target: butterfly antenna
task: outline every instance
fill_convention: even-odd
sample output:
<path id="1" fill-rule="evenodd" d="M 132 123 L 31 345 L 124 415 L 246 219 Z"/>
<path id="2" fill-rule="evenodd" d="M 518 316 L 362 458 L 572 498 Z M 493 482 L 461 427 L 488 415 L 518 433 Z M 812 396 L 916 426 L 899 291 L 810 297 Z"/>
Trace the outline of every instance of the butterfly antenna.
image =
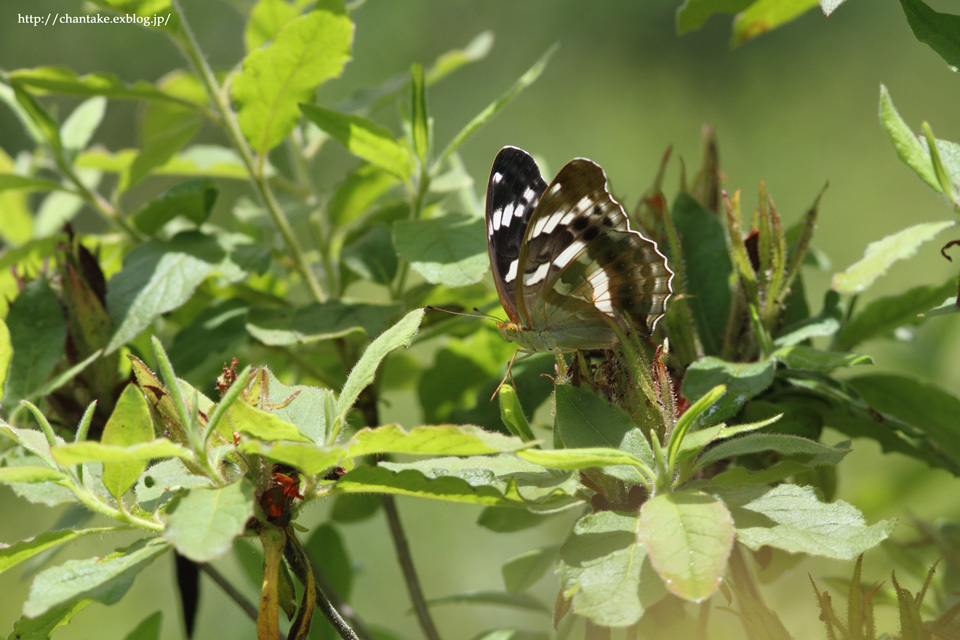
<path id="1" fill-rule="evenodd" d="M 502 322 L 499 318 L 483 312 L 476 307 L 472 309 L 478 313 L 475 314 L 458 312 L 430 305 L 426 305 L 424 308 L 428 310 L 441 312 L 453 315 L 489 320 L 493 320 L 497 322 Z"/>

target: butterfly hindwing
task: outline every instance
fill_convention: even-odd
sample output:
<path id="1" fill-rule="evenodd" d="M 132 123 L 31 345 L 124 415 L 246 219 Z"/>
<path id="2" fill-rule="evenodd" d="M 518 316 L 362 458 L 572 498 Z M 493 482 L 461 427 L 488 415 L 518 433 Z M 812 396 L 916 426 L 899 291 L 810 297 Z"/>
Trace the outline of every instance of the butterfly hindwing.
<path id="1" fill-rule="evenodd" d="M 630 229 L 625 211 L 609 192 L 604 171 L 590 160 L 579 158 L 566 164 L 547 187 L 527 153 L 508 146 L 497 156 L 491 176 L 487 206 L 488 244 L 500 298 L 512 322 L 518 326 L 516 336 L 504 334 L 527 348 L 559 350 L 612 347 L 618 340 L 610 322 L 626 318 L 642 335 L 650 335 L 665 311 L 673 274 L 655 242 Z M 525 209 L 532 198 L 523 199 L 523 233 L 518 238 L 516 227 L 504 228 L 502 214 L 509 202 L 518 202 L 518 194 L 528 191 L 538 194 L 534 211 Z M 523 168 L 535 187 L 524 187 L 520 177 L 508 181 L 507 172 L 514 164 Z M 499 230 L 491 215 L 499 210 L 501 214 Z"/>
<path id="2" fill-rule="evenodd" d="M 486 204 L 486 222 L 488 251 L 496 285 L 500 299 L 511 321 L 519 325 L 521 321 L 517 311 L 515 299 L 517 267 L 525 231 L 528 223 L 546 186 L 536 163 L 530 155 L 518 148 L 508 146 L 500 150 L 493 164 L 488 184 Z"/>

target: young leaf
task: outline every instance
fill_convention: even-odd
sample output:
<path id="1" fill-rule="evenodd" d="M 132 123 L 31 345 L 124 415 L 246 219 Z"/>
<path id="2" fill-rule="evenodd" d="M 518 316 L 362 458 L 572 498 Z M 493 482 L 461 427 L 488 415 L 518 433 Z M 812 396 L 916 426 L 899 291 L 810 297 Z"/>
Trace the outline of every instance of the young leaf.
<path id="1" fill-rule="evenodd" d="M 64 318 L 56 295 L 45 278 L 41 277 L 34 280 L 26 285 L 10 306 L 6 321 L 9 332 L 13 355 L 4 393 L 4 406 L 11 407 L 19 400 L 31 397 L 48 379 L 64 352 L 66 329 Z"/>
<path id="2" fill-rule="evenodd" d="M 238 449 L 245 453 L 257 454 L 278 462 L 292 466 L 308 476 L 314 476 L 342 463 L 346 457 L 346 451 L 340 447 L 327 447 L 311 443 L 283 441 L 267 443 L 257 440 L 243 440 Z"/>
<path id="3" fill-rule="evenodd" d="M 565 597 L 572 598 L 572 610 L 600 625 L 622 627 L 636 623 L 648 608 L 667 595 L 664 584 L 652 567 L 645 547 L 637 541 L 638 518 L 636 514 L 603 511 L 584 516 L 577 522 L 571 535 L 565 540 L 560 550 L 560 576 Z"/>
<path id="4" fill-rule="evenodd" d="M 813 487 L 782 484 L 775 487 L 753 486 L 737 490 L 720 490 L 714 492 L 726 504 L 734 518 L 737 540 L 753 550 L 766 545 L 793 553 L 803 553 L 843 560 L 851 560 L 886 539 L 895 525 L 895 521 L 882 521 L 868 526 L 857 509 L 843 501 L 828 504 L 820 501 Z"/>
<path id="5" fill-rule="evenodd" d="M 107 297 L 107 305 L 115 332 L 105 351 L 110 353 L 135 337 L 161 314 L 179 307 L 191 297 L 198 286 L 208 277 L 218 275 L 230 283 L 243 278 L 249 269 L 256 267 L 261 257 L 260 249 L 249 244 L 249 239 L 238 234 L 220 233 L 214 236 L 194 231 L 181 232 L 169 241 L 153 240 L 134 248 L 125 257 L 123 269 L 110 279 Z"/>
<path id="6" fill-rule="evenodd" d="M 135 384 L 131 383 L 124 388 L 104 428 L 100 442 L 106 445 L 125 447 L 151 441 L 154 437 L 154 428 L 149 408 L 141 391 Z M 135 483 L 147 466 L 146 459 L 130 462 L 104 463 L 102 480 L 108 491 L 119 501 L 122 497 Z"/>
<path id="7" fill-rule="evenodd" d="M 735 48 L 746 41 L 791 21 L 818 4 L 817 0 L 757 0 L 748 7 L 738 13 L 734 20 L 731 42 L 731 48 Z"/>
<path id="8" fill-rule="evenodd" d="M 96 96 L 89 99 L 77 106 L 64 122 L 61 128 L 60 134 L 64 149 L 69 153 L 75 153 L 85 148 L 103 119 L 107 101 L 103 96 Z"/>
<path id="9" fill-rule="evenodd" d="M 525 442 L 529 442 L 535 439 L 514 388 L 509 384 L 503 384 L 498 392 L 498 399 L 500 407 L 502 421 L 510 433 L 520 438 Z"/>
<path id="10" fill-rule="evenodd" d="M 366 349 L 349 374 L 338 400 L 337 408 L 338 420 L 342 421 L 348 410 L 353 406 L 363 389 L 373 382 L 374 376 L 380 363 L 389 353 L 402 346 L 406 347 L 410 345 L 419 328 L 424 312 L 422 308 L 410 312 L 396 324 L 376 338 Z"/>
<path id="11" fill-rule="evenodd" d="M 523 553 L 508 560 L 501 568 L 501 572 L 507 592 L 513 594 L 519 594 L 535 584 L 553 566 L 557 556 L 558 547 L 553 546 L 533 550 Z"/>
<path id="12" fill-rule="evenodd" d="M 735 415 L 746 401 L 762 392 L 773 383 L 776 366 L 773 360 L 765 360 L 753 363 L 732 363 L 713 357 L 706 357 L 692 364 L 688 369 L 683 381 L 682 395 L 692 402 L 702 397 L 718 385 L 725 385 L 727 391 L 718 402 L 703 414 L 697 425 L 703 426 L 719 422 Z"/>
<path id="13" fill-rule="evenodd" d="M 65 473 L 48 467 L 28 465 L 17 465 L 19 466 L 0 467 L 0 483 L 4 484 L 17 483 L 39 483 L 54 482 L 60 484 L 66 484 L 70 483 L 70 479 Z"/>
<path id="14" fill-rule="evenodd" d="M 916 38 L 929 46 L 955 70 L 960 66 L 960 16 L 934 11 L 921 0 L 899 0 L 911 28 Z"/>
<path id="15" fill-rule="evenodd" d="M 229 409 L 225 417 L 226 423 L 232 431 L 244 434 L 266 441 L 279 441 L 312 442 L 310 438 L 300 432 L 296 426 L 284 420 L 273 413 L 260 409 L 241 400 L 234 403 Z"/>
<path id="16" fill-rule="evenodd" d="M 198 104 L 158 90 L 153 84 L 145 81 L 139 81 L 129 85 L 122 82 L 115 76 L 107 73 L 93 73 L 78 77 L 73 70 L 64 66 L 59 67 L 39 67 L 11 71 L 7 77 L 20 85 L 48 92 L 85 97 L 102 96 L 108 98 L 159 101 L 169 102 L 193 109 L 198 109 Z"/>
<path id="17" fill-rule="evenodd" d="M 777 421 L 782 415 L 776 415 L 767 419 L 756 422 L 745 424 L 731 425 L 721 424 L 700 429 L 684 437 L 676 455 L 676 462 L 681 462 L 697 455 L 708 445 L 745 433 L 765 427 Z"/>
<path id="18" fill-rule="evenodd" d="M 108 604 L 116 603 L 128 590 L 137 574 L 160 555 L 170 548 L 164 540 L 157 538 L 149 540 L 140 540 L 126 549 L 104 558 L 99 557 L 68 561 L 62 565 L 46 569 L 39 573 L 31 585 L 29 596 L 23 607 L 24 614 L 33 617 L 42 614 L 59 605 L 89 598 Z"/>
<path id="19" fill-rule="evenodd" d="M 210 478 L 192 473 L 178 458 L 171 458 L 152 465 L 146 471 L 138 480 L 135 489 L 137 504 L 146 511 L 155 511 L 166 505 L 182 489 L 211 486 Z"/>
<path id="20" fill-rule="evenodd" d="M 197 562 L 207 562 L 220 557 L 229 550 L 234 539 L 243 533 L 247 520 L 254 514 L 253 486 L 241 481 L 223 487 L 190 489 L 175 501 L 171 507 L 164 534 L 164 538 L 174 545 L 179 553 Z"/>
<path id="21" fill-rule="evenodd" d="M 523 459 L 545 467 L 564 470 L 576 470 L 596 467 L 600 468 L 625 465 L 633 468 L 638 472 L 633 474 L 618 474 L 618 477 L 626 476 L 627 480 L 638 483 L 646 481 L 645 484 L 651 484 L 655 477 L 653 470 L 637 458 L 630 454 L 616 449 L 602 448 L 567 448 L 563 449 L 547 450 L 531 449 L 517 452 L 517 456 Z"/>
<path id="22" fill-rule="evenodd" d="M 351 153 L 373 164 L 403 181 L 407 181 L 411 173 L 412 157 L 408 148 L 396 141 L 392 133 L 387 129 L 362 116 L 350 115 L 310 104 L 301 104 L 300 109 L 305 117 L 342 144 Z"/>
<path id="23" fill-rule="evenodd" d="M 400 310 L 399 306 L 330 300 L 322 303 L 314 303 L 300 308 L 253 307 L 248 311 L 246 328 L 249 333 L 264 344 L 275 346 L 289 346 L 340 337 L 362 329 L 369 336 L 376 336 L 382 329 L 384 324 Z"/>
<path id="24" fill-rule="evenodd" d="M 939 193 L 942 191 L 930 157 L 908 126 L 903 120 L 896 109 L 885 85 L 881 84 L 880 89 L 880 120 L 892 142 L 900 160 L 909 167 L 929 186 Z"/>
<path id="25" fill-rule="evenodd" d="M 671 433 L 667 449 L 667 461 L 669 469 L 674 469 L 680 451 L 687 432 L 697 419 L 703 414 L 711 410 L 715 404 L 726 392 L 726 387 L 722 384 L 716 386 L 696 400 L 682 415 Z"/>
<path id="26" fill-rule="evenodd" d="M 708 18 L 717 13 L 736 14 L 749 6 L 756 0 L 724 0 L 720 2 L 716 0 L 684 0 L 682 6 L 677 10 L 676 21 L 677 35 L 683 35 L 694 30 L 701 28 Z"/>
<path id="27" fill-rule="evenodd" d="M 870 287 L 876 279 L 885 274 L 888 268 L 895 262 L 912 257 L 917 252 L 919 245 L 932 239 L 946 229 L 956 224 L 952 221 L 924 223 L 907 228 L 868 245 L 863 258 L 847 268 L 844 272 L 835 274 L 833 278 L 833 289 L 840 293 L 855 294 L 860 293 Z"/>
<path id="28" fill-rule="evenodd" d="M 245 51 L 250 52 L 275 38 L 280 29 L 288 22 L 300 15 L 300 9 L 305 3 L 291 3 L 284 0 L 258 0 L 250 10 L 248 19 L 244 32 Z"/>
<path id="29" fill-rule="evenodd" d="M 269 46 L 251 51 L 244 60 L 242 70 L 232 81 L 232 96 L 239 104 L 238 120 L 241 128 L 255 150 L 263 155 L 278 144 L 294 129 L 299 115 L 297 106 L 313 89 L 327 80 L 338 76 L 349 59 L 354 26 L 344 10 L 342 0 L 321 0 L 313 11 L 287 22 L 280 30 Z"/>
<path id="30" fill-rule="evenodd" d="M 714 497 L 700 492 L 682 491 L 655 496 L 641 506 L 637 537 L 644 545 L 653 566 L 671 592 L 687 600 L 701 602 L 712 594 L 720 585 L 732 547 L 734 536 L 733 519 L 724 504 Z"/>
<path id="31" fill-rule="evenodd" d="M 703 467 L 720 460 L 730 457 L 768 451 L 776 452 L 782 456 L 797 456 L 811 459 L 809 463 L 813 466 L 824 463 L 829 464 L 837 464 L 849 451 L 849 442 L 841 443 L 834 448 L 805 438 L 781 434 L 763 433 L 761 434 L 749 434 L 742 437 L 726 441 L 706 451 L 697 461 L 698 467 Z"/>
<path id="32" fill-rule="evenodd" d="M 352 457 L 384 453 L 405 453 L 423 455 L 454 455 L 461 456 L 480 455 L 518 451 L 530 445 L 518 438 L 484 430 L 478 427 L 466 425 L 455 426 L 449 425 L 415 427 L 407 432 L 397 425 L 386 425 L 375 428 L 365 428 L 357 432 L 344 446 L 348 453 Z"/>
<path id="33" fill-rule="evenodd" d="M 403 221 L 394 224 L 394 243 L 398 252 L 408 260 L 411 266 L 429 282 L 450 287 L 459 287 L 479 282 L 489 269 L 489 262 L 484 241 L 483 220 L 479 218 L 450 214 L 438 218 Z"/>

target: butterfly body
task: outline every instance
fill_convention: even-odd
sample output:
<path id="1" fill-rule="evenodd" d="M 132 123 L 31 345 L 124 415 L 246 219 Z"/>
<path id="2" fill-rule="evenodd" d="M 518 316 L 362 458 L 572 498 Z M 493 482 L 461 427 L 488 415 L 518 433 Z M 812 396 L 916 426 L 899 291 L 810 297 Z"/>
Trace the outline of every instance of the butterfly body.
<path id="1" fill-rule="evenodd" d="M 567 163 L 548 186 L 533 159 L 524 150 L 504 146 L 495 159 L 488 184 L 486 208 L 487 243 L 496 286 L 509 321 L 499 324 L 500 333 L 527 351 L 563 351 L 610 348 L 619 341 L 612 322 L 649 336 L 665 311 L 673 274 L 655 243 L 630 228 L 623 208 L 610 196 L 604 171 L 590 160 L 578 158 Z"/>

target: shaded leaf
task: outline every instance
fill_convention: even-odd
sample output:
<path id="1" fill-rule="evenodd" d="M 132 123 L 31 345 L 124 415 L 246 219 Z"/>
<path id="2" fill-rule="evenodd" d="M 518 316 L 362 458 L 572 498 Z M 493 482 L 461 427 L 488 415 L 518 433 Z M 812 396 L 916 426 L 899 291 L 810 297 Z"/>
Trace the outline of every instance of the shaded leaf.
<path id="1" fill-rule="evenodd" d="M 821 371 L 828 371 L 842 367 L 848 367 L 863 364 L 873 364 L 873 359 L 869 356 L 845 352 L 825 351 L 802 345 L 793 345 L 779 348 L 771 354 L 772 358 L 792 369 L 809 369 Z"/>
<path id="2" fill-rule="evenodd" d="M 521 593 L 539 581 L 553 566 L 557 556 L 558 547 L 552 546 L 533 550 L 521 554 L 510 559 L 502 566 L 501 571 L 507 593 L 516 594 Z"/>
<path id="3" fill-rule="evenodd" d="M 310 104 L 301 104 L 300 109 L 305 117 L 342 144 L 350 153 L 371 163 L 403 181 L 409 179 L 412 168 L 412 157 L 410 151 L 396 140 L 390 130 L 362 116 L 350 115 Z"/>
<path id="4" fill-rule="evenodd" d="M 782 456 L 801 457 L 810 459 L 813 466 L 823 463 L 836 465 L 849 451 L 849 442 L 843 442 L 834 447 L 800 437 L 782 434 L 751 434 L 721 443 L 705 452 L 697 461 L 699 467 L 730 457 L 768 451 L 776 452 Z"/>
<path id="5" fill-rule="evenodd" d="M 713 357 L 706 357 L 690 365 L 684 377 L 682 388 L 682 395 L 692 402 L 703 396 L 718 385 L 724 384 L 727 392 L 701 416 L 697 425 L 709 425 L 734 416 L 746 401 L 762 392 L 773 383 L 776 365 L 772 360 L 749 363 L 737 363 L 729 362 Z"/>
<path id="6" fill-rule="evenodd" d="M 84 529 L 64 529 L 45 532 L 35 537 L 8 545 L 0 546 L 0 573 L 5 571 L 39 554 L 84 536 L 95 534 L 99 535 L 120 530 L 125 530 L 127 527 L 97 527 Z"/>
<path id="7" fill-rule="evenodd" d="M 275 346 L 285 346 L 306 343 L 340 337 L 361 329 L 370 336 L 378 335 L 387 320 L 400 310 L 399 305 L 385 305 L 331 300 L 323 303 L 314 303 L 300 308 L 277 308 L 255 307 L 248 311 L 246 328 L 250 334 L 265 344 Z"/>
<path id="8" fill-rule="evenodd" d="M 32 618 L 25 615 L 13 623 L 13 632 L 8 636 L 8 640 L 49 640 L 51 634 L 55 629 L 68 624 L 72 617 L 84 609 L 94 601 L 91 600 L 79 600 L 55 607 L 43 614 Z"/>
<path id="9" fill-rule="evenodd" d="M 527 594 L 506 593 L 491 591 L 478 591 L 455 594 L 436 598 L 430 598 L 427 602 L 432 606 L 447 604 L 474 604 L 500 606 L 543 612 L 550 611 L 544 604 L 534 597 Z"/>
<path id="10" fill-rule="evenodd" d="M 5 406 L 10 407 L 20 400 L 31 397 L 47 381 L 64 352 L 64 342 L 66 338 L 66 327 L 63 315 L 56 295 L 45 278 L 41 277 L 28 283 L 12 303 L 6 318 L 13 353 L 3 398 Z"/>
<path id="11" fill-rule="evenodd" d="M 691 31 L 701 28 L 708 18 L 717 13 L 736 14 L 749 6 L 756 0 L 684 0 L 683 4 L 677 11 L 676 21 L 677 35 L 683 35 Z"/>
<path id="12" fill-rule="evenodd" d="M 929 46 L 955 70 L 960 66 L 960 16 L 937 12 L 933 10 L 921 0 L 899 0 L 915 38 Z"/>
<path id="13" fill-rule="evenodd" d="M 142 80 L 131 84 L 125 84 L 112 74 L 102 73 L 95 73 L 79 76 L 69 67 L 51 67 L 47 66 L 12 71 L 6 76 L 21 85 L 47 92 L 89 97 L 100 96 L 117 99 L 153 100 L 168 101 L 192 108 L 197 108 L 197 104 L 176 97 L 159 90 L 151 83 Z"/>
<path id="14" fill-rule="evenodd" d="M 134 445 L 152 440 L 154 436 L 154 429 L 149 408 L 141 391 L 135 384 L 129 383 L 124 389 L 104 427 L 102 436 L 100 440 L 102 444 L 123 447 Z M 102 478 L 104 484 L 113 496 L 119 500 L 135 483 L 147 466 L 147 459 L 128 462 L 105 463 Z"/>
<path id="15" fill-rule="evenodd" d="M 177 184 L 150 201 L 134 214 L 134 222 L 138 229 L 148 235 L 152 235 L 170 220 L 182 215 L 199 227 L 207 220 L 219 194 L 219 188 L 215 182 L 208 178 L 198 178 Z"/>

